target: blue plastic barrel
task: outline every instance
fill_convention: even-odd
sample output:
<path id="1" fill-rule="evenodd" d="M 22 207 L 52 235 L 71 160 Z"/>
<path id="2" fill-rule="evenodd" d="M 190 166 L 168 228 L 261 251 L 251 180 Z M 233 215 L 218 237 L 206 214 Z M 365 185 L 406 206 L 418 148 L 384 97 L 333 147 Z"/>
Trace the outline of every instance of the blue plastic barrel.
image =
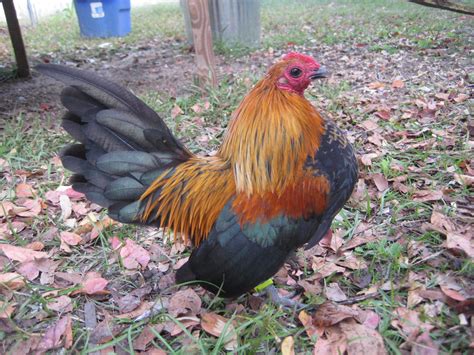
<path id="1" fill-rule="evenodd" d="M 81 35 L 85 37 L 108 37 L 125 36 L 131 31 L 130 0 L 74 0 L 75 7 L 79 23 Z"/>

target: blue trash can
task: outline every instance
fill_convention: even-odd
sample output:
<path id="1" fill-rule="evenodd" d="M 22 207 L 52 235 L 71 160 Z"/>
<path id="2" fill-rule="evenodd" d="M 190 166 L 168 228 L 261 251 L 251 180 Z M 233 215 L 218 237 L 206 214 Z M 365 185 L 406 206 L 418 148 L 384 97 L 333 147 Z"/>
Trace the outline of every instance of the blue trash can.
<path id="1" fill-rule="evenodd" d="M 125 36 L 131 31 L 130 0 L 74 0 L 75 7 L 78 18 L 81 36 L 86 37 L 108 37 Z"/>

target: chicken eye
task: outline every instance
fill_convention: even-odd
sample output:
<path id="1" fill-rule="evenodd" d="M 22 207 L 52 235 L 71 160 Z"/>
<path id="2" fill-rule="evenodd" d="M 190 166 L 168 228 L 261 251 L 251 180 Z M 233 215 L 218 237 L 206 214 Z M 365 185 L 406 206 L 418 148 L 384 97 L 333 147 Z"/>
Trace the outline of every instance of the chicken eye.
<path id="1" fill-rule="evenodd" d="M 293 78 L 297 78 L 301 76 L 302 74 L 302 70 L 299 68 L 295 67 L 290 70 L 290 74 Z"/>

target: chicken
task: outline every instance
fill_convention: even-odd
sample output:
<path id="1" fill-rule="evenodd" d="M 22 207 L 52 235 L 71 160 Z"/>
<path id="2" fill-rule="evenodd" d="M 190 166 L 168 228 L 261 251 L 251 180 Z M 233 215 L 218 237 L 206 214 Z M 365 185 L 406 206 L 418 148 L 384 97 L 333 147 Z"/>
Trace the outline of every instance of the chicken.
<path id="1" fill-rule="evenodd" d="M 291 52 L 270 68 L 266 76 L 252 88 L 234 112 L 221 147 L 214 156 L 199 156 L 192 153 L 172 134 L 162 119 L 151 109 L 127 90 L 94 74 L 57 65 L 38 65 L 37 70 L 67 84 L 61 95 L 62 102 L 68 111 L 63 118 L 63 128 L 79 143 L 67 146 L 61 154 L 63 166 L 73 172 L 72 183 L 74 190 L 84 193 L 89 200 L 107 208 L 110 216 L 119 222 L 149 225 L 172 230 L 177 239 L 189 240 L 194 248 L 189 259 L 176 273 L 177 283 L 196 281 L 206 289 L 226 297 L 236 297 L 252 289 L 275 274 L 293 251 L 302 246 L 312 247 L 330 230 L 331 222 L 350 196 L 357 178 L 357 165 L 353 149 L 335 123 L 321 115 L 303 95 L 312 80 L 325 76 L 325 70 L 310 56 Z"/>

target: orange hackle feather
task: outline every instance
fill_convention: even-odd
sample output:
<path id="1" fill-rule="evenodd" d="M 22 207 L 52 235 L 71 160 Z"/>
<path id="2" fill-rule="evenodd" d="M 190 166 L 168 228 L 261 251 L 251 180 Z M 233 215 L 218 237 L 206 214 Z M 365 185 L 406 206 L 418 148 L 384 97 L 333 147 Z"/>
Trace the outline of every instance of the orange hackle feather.
<path id="1" fill-rule="evenodd" d="M 177 234 L 191 238 L 196 246 L 206 238 L 226 203 L 233 197 L 232 209 L 239 215 L 240 224 L 251 223 L 257 220 L 264 222 L 283 213 L 293 218 L 306 217 L 313 213 L 321 213 L 326 206 L 326 200 L 329 189 L 329 183 L 325 178 L 304 170 L 304 162 L 308 156 L 313 156 L 319 147 L 321 137 L 325 131 L 323 119 L 313 106 L 302 95 L 279 89 L 276 84 L 292 57 L 273 66 L 268 73 L 246 96 L 234 113 L 222 145 L 215 157 L 194 157 L 176 167 L 174 172 L 170 177 L 168 171 L 156 180 L 140 198 L 146 203 L 141 219 L 145 220 L 156 219 L 162 228 L 170 228 Z"/>

